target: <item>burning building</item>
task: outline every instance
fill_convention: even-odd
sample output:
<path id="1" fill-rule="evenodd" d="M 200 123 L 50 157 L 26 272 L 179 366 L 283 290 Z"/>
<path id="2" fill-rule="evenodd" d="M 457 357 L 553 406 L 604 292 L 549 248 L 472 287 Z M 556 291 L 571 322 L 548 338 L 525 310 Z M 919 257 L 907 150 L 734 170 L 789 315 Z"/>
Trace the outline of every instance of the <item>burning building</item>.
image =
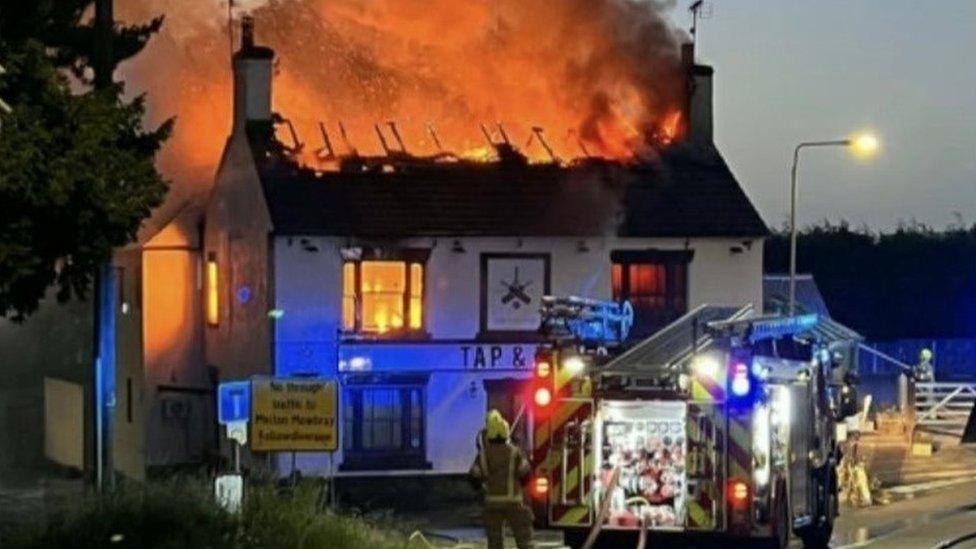
<path id="1" fill-rule="evenodd" d="M 205 360 L 224 380 L 264 375 L 328 378 L 339 381 L 341 446 L 335 459 L 341 474 L 448 474 L 465 472 L 475 452 L 474 440 L 487 408 L 499 408 L 514 418 L 518 414 L 539 336 L 539 303 L 542 295 L 557 294 L 632 301 L 636 310 L 635 336 L 649 335 L 699 305 L 762 303 L 762 247 L 767 228 L 711 141 L 711 68 L 695 65 L 691 48 L 685 48 L 688 101 L 651 152 L 622 161 L 585 155 L 573 161 L 529 160 L 500 126 L 484 132 L 492 151 L 481 161 L 442 150 L 433 155 L 412 156 L 394 124 L 375 127 L 384 152 L 380 155 L 337 154 L 333 136 L 323 130 L 324 146 L 317 156 L 331 163 L 330 169 L 302 159 L 285 121 L 271 110 L 274 50 L 255 44 L 247 19 L 234 61 L 234 120 L 206 211 L 203 243 Z M 325 455 L 303 454 L 297 464 L 305 472 L 324 472 Z"/>
<path id="2" fill-rule="evenodd" d="M 233 58 L 233 119 L 208 200 L 182 209 L 159 232 L 145 231 L 138 242 L 115 253 L 114 333 L 115 371 L 114 467 L 128 476 L 141 477 L 154 468 L 209 462 L 220 447 L 212 396 L 217 382 L 258 376 L 311 377 L 337 380 L 340 388 L 340 447 L 334 458 L 340 475 L 464 473 L 475 454 L 474 438 L 489 407 L 517 417 L 539 336 L 539 301 L 546 293 L 632 301 L 636 311 L 635 337 L 648 335 L 701 304 L 761 304 L 764 224 L 712 142 L 711 68 L 695 64 L 690 46 L 671 61 L 652 60 L 668 84 L 655 93 L 635 94 L 633 85 L 619 86 L 617 101 L 600 101 L 606 89 L 577 88 L 586 97 L 576 113 L 571 98 L 552 96 L 561 106 L 553 115 L 543 103 L 528 102 L 519 112 L 538 111 L 556 121 L 581 112 L 569 142 L 522 119 L 467 128 L 483 142 L 458 137 L 472 116 L 493 111 L 472 109 L 437 128 L 412 120 L 366 126 L 380 146 L 368 147 L 362 122 L 336 123 L 345 101 L 357 100 L 349 90 L 337 89 L 319 96 L 333 122 L 321 127 L 322 147 L 303 146 L 292 128 L 309 137 L 308 121 L 284 119 L 297 95 L 285 86 L 278 115 L 272 109 L 272 83 L 295 86 L 299 73 L 277 70 L 275 50 L 257 45 L 249 19 Z M 82 383 L 65 388 L 52 381 L 41 402 L 66 402 L 59 391 L 77 395 L 75 408 L 56 407 L 23 424 L 44 426 L 37 453 L 73 466 L 91 462 Z M 296 464 L 307 473 L 323 473 L 332 462 L 325 454 L 300 454 Z M 184 139 L 176 149 L 195 167 L 200 159 Z M 633 56 L 614 73 L 635 74 Z M 641 108 L 623 109 L 621 99 L 634 99 Z M 674 94 L 674 70 L 681 93 Z"/>

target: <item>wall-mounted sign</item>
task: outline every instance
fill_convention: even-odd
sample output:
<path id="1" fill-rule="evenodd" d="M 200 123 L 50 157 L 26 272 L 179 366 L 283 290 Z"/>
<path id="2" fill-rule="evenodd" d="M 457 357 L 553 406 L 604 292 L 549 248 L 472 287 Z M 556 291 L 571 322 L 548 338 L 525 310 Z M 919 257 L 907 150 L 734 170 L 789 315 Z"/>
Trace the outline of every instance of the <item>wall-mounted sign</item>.
<path id="1" fill-rule="evenodd" d="M 339 351 L 339 370 L 345 372 L 467 370 L 531 370 L 537 345 L 529 343 L 522 344 L 502 343 L 495 344 L 472 342 L 446 343 L 405 343 L 401 344 L 385 343 L 380 344 L 360 343 L 343 344 Z"/>
<path id="2" fill-rule="evenodd" d="M 481 283 L 481 332 L 533 332 L 539 329 L 541 321 L 540 309 L 541 298 L 549 292 L 550 276 L 550 257 L 545 254 L 482 254 Z"/>
<path id="3" fill-rule="evenodd" d="M 335 451 L 338 446 L 337 415 L 337 390 L 335 381 L 290 379 L 255 378 L 252 382 L 251 442 L 253 451 Z"/>

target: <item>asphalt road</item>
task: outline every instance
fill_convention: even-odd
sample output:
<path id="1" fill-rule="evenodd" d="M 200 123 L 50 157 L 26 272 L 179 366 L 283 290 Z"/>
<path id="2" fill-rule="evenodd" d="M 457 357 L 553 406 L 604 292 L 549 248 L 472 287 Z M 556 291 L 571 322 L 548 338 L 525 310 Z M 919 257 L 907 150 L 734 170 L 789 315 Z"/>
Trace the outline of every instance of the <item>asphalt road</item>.
<path id="1" fill-rule="evenodd" d="M 848 549 L 858 547 L 903 549 L 919 549 L 934 548 L 941 544 L 971 533 L 976 533 L 976 482 L 968 482 L 924 496 L 883 506 L 857 510 L 844 510 L 836 526 L 833 547 Z M 953 545 L 953 549 L 976 548 L 976 540 Z"/>
<path id="2" fill-rule="evenodd" d="M 835 533 L 831 546 L 836 549 L 872 548 L 885 549 L 932 549 L 967 534 L 976 534 L 976 480 L 922 496 L 882 506 L 863 509 L 843 509 L 835 528 Z M 439 531 L 455 541 L 462 541 L 470 547 L 484 547 L 484 539 L 479 530 L 474 528 Z M 711 543 L 705 546 L 694 542 L 676 542 L 665 540 L 656 540 L 652 537 L 648 547 L 655 549 L 677 547 L 687 548 L 726 547 L 726 543 Z M 541 549 L 554 549 L 562 547 L 560 533 L 553 531 L 536 531 L 536 546 Z M 976 549 L 976 539 L 952 545 L 950 549 Z M 509 537 L 505 548 L 516 547 Z M 736 547 L 747 547 L 747 544 L 735 543 Z M 795 541 L 793 545 L 798 548 L 803 546 Z"/>

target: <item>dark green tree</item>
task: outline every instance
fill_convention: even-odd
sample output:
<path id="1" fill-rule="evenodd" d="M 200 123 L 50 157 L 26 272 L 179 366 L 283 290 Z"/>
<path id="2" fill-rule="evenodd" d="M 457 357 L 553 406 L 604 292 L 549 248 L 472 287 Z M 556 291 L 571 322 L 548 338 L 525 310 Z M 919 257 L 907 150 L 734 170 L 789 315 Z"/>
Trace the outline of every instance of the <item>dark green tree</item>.
<path id="1" fill-rule="evenodd" d="M 94 90 L 92 65 L 95 31 L 90 15 L 95 0 L 14 0 L 0 5 L 0 60 L 8 71 L 0 80 L 0 94 L 14 111 L 5 117 L 0 135 L 0 314 L 20 321 L 35 310 L 49 288 L 55 286 L 57 299 L 83 298 L 90 289 L 96 267 L 110 259 L 113 248 L 132 242 L 141 223 L 166 195 L 167 183 L 154 167 L 154 157 L 171 130 L 171 120 L 154 129 L 144 128 L 145 98 L 125 99 L 121 83 Z M 112 34 L 112 56 L 115 63 L 136 55 L 163 23 L 161 17 L 143 25 L 128 26 L 116 25 Z"/>
<path id="2" fill-rule="evenodd" d="M 940 231 L 920 224 L 905 224 L 890 232 L 875 233 L 865 228 L 853 228 L 845 223 L 836 224 L 824 223 L 801 231 L 798 240 L 798 271 L 813 274 L 833 317 L 873 340 L 890 340 L 910 338 L 976 338 L 976 226 L 968 228 L 960 224 Z M 787 233 L 776 233 L 767 242 L 765 249 L 765 269 L 767 273 L 786 273 L 788 268 L 789 247 Z"/>

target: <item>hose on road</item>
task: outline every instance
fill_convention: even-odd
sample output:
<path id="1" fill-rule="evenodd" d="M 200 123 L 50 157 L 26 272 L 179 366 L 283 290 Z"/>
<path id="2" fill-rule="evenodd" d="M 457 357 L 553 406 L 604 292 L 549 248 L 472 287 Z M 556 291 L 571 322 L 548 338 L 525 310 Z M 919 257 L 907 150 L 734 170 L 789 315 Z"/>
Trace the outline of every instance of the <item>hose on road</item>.
<path id="1" fill-rule="evenodd" d="M 941 542 L 932 548 L 935 549 L 949 549 L 957 546 L 965 542 L 969 541 L 976 540 L 976 532 L 972 532 L 953 539 Z"/>
<path id="2" fill-rule="evenodd" d="M 436 538 L 440 538 L 448 541 L 454 543 L 449 549 L 476 549 L 475 545 L 463 542 L 459 539 L 451 536 L 429 532 L 424 532 L 417 530 L 412 533 L 409 537 L 406 545 L 406 549 L 435 549 L 436 546 L 429 541 L 427 537 Z"/>

